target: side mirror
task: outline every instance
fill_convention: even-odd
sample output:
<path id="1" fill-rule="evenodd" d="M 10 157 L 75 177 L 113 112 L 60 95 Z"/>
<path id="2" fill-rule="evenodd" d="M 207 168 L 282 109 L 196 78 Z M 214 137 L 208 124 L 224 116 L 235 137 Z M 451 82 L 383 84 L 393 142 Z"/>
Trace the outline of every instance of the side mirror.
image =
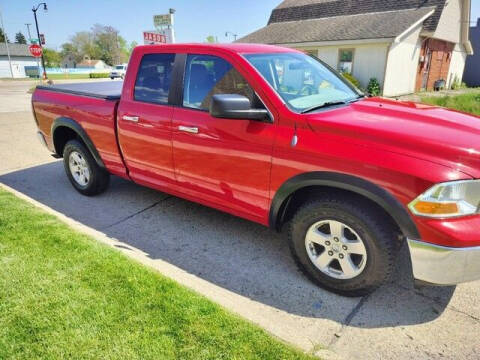
<path id="1" fill-rule="evenodd" d="M 217 118 L 236 119 L 243 119 L 264 121 L 269 119 L 269 112 L 265 109 L 252 109 L 250 101 L 247 97 L 236 94 L 216 94 L 218 95 L 213 95 L 210 107 L 210 115 Z"/>

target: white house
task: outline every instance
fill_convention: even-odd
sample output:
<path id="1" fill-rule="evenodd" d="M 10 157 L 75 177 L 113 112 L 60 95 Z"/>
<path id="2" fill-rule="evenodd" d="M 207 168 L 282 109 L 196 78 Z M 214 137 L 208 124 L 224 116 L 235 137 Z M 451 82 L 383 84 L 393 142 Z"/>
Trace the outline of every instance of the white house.
<path id="1" fill-rule="evenodd" d="M 371 78 L 377 78 L 382 87 L 384 96 L 392 96 L 411 93 L 423 89 L 432 89 L 436 80 L 444 80 L 449 88 L 456 78 L 461 81 L 467 55 L 474 53 L 469 40 L 470 0 L 398 0 L 394 1 L 376 0 L 285 0 L 272 11 L 268 25 L 238 40 L 238 42 L 275 44 L 295 48 L 315 55 L 331 66 L 343 72 L 349 72 L 360 81 L 362 87 L 366 87 Z"/>
<path id="2" fill-rule="evenodd" d="M 37 61 L 30 53 L 28 49 L 28 45 L 20 44 L 15 44 L 9 43 L 8 48 L 10 53 L 11 65 L 12 65 L 13 77 L 18 78 L 22 78 L 27 76 L 25 70 L 25 66 L 30 66 L 37 67 Z M 12 77 L 9 63 L 6 45 L 4 43 L 0 43 L 0 78 L 10 78 Z"/>

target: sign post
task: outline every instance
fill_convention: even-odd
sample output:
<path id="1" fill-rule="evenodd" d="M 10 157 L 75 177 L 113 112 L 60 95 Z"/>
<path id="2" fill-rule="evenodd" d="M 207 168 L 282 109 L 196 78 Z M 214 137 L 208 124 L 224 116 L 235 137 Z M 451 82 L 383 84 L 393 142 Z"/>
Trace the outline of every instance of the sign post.
<path id="1" fill-rule="evenodd" d="M 175 9 L 169 9 L 169 13 L 167 14 L 153 15 L 153 22 L 156 30 L 152 31 L 144 31 L 144 44 L 158 44 L 173 43 L 175 42 L 174 31 L 174 17 Z"/>

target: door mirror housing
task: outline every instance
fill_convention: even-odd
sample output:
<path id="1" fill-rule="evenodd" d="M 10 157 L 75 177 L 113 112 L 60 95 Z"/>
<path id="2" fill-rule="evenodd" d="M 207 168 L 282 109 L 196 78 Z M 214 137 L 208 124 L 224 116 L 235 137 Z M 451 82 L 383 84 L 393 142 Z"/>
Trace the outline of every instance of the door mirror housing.
<path id="1" fill-rule="evenodd" d="M 216 94 L 218 95 L 213 95 L 210 106 L 210 114 L 212 117 L 229 119 L 243 119 L 263 121 L 270 121 L 269 112 L 265 109 L 252 109 L 250 101 L 247 97 L 236 94 Z"/>

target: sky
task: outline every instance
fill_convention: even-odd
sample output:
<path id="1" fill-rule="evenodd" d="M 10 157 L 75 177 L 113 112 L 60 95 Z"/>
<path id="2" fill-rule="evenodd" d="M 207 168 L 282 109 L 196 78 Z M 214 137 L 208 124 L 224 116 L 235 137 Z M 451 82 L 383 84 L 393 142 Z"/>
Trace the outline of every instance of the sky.
<path id="1" fill-rule="evenodd" d="M 167 14 L 169 8 L 175 8 L 175 30 L 177 42 L 204 42 L 209 35 L 217 36 L 219 42 L 229 42 L 233 40 L 233 36 L 225 37 L 225 32 L 229 31 L 238 34 L 240 37 L 266 25 L 271 11 L 282 0 L 211 0 L 207 1 L 203 0 L 105 0 L 45 0 L 49 8 L 46 13 L 39 9 L 37 13 L 40 28 L 40 32 L 45 34 L 46 46 L 57 50 L 76 32 L 88 30 L 96 23 L 115 27 L 128 42 L 135 41 L 143 44 L 143 31 L 154 29 L 153 22 L 153 14 Z M 14 39 L 15 33 L 20 31 L 28 38 L 26 23 L 31 23 L 32 38 L 35 31 L 32 7 L 44 0 L 0 0 L 0 10 L 2 14 L 6 31 L 10 39 Z M 472 25 L 480 16 L 480 0 L 472 0 Z"/>

